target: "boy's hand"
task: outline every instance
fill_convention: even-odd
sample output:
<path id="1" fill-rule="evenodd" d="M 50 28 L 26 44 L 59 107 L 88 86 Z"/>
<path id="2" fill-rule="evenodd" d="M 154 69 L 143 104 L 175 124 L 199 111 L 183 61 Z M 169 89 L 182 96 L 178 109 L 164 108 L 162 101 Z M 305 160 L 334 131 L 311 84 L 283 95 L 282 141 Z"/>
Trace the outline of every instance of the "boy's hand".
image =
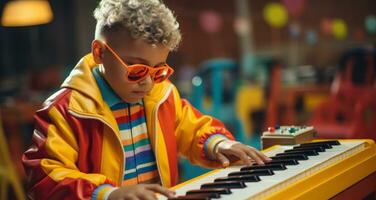
<path id="1" fill-rule="evenodd" d="M 223 167 L 225 167 L 229 166 L 230 162 L 230 161 L 234 161 L 240 159 L 241 159 L 243 163 L 247 165 L 251 165 L 254 161 L 258 164 L 264 164 L 264 162 L 268 162 L 272 160 L 266 156 L 265 155 L 254 148 L 235 141 L 229 140 L 224 140 L 219 143 L 215 149 L 215 155 L 217 159 L 221 162 Z"/>
<path id="2" fill-rule="evenodd" d="M 137 184 L 139 185 L 128 186 L 124 186 L 117 189 L 110 193 L 108 200 L 156 200 L 157 198 L 156 193 L 159 193 L 169 198 L 174 197 L 175 193 L 174 191 L 168 189 L 161 186 L 157 184 Z"/>

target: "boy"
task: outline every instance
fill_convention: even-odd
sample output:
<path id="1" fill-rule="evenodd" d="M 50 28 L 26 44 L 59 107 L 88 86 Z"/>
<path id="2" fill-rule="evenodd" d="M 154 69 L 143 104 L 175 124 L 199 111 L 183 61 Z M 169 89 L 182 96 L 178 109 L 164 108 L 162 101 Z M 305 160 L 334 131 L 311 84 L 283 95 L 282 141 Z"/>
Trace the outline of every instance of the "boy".
<path id="1" fill-rule="evenodd" d="M 228 166 L 231 157 L 238 157 L 246 164 L 254 162 L 261 164 L 270 159 L 253 148 L 233 141 L 233 137 L 218 120 L 200 113 L 186 101 L 180 98 L 178 91 L 168 79 L 174 70 L 165 63 L 170 50 L 175 50 L 181 39 L 178 23 L 170 10 L 158 0 L 102 0 L 94 12 L 97 22 L 95 39 L 92 43 L 92 50 L 90 54 L 82 58 L 62 85 L 61 89 L 49 98 L 35 115 L 36 125 L 33 137 L 33 146 L 24 154 L 23 159 L 29 182 L 29 198 L 35 199 L 156 199 L 155 192 L 172 198 L 174 192 L 165 188 L 178 184 L 178 154 L 185 156 L 193 163 L 208 167 Z"/>

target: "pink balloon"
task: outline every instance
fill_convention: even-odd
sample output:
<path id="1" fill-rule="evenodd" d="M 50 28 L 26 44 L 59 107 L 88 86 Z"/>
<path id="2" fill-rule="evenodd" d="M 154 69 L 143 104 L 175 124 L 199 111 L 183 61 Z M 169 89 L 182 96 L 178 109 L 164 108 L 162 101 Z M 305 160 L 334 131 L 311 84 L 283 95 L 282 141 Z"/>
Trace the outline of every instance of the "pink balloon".
<path id="1" fill-rule="evenodd" d="M 302 14 L 306 4 L 306 1 L 304 0 L 282 0 L 282 2 L 285 6 L 291 15 L 295 17 L 299 17 Z"/>
<path id="2" fill-rule="evenodd" d="M 214 33 L 219 31 L 222 26 L 222 18 L 217 12 L 208 10 L 209 11 L 204 11 L 199 15 L 199 19 L 201 27 L 207 32 L 210 33 Z"/>

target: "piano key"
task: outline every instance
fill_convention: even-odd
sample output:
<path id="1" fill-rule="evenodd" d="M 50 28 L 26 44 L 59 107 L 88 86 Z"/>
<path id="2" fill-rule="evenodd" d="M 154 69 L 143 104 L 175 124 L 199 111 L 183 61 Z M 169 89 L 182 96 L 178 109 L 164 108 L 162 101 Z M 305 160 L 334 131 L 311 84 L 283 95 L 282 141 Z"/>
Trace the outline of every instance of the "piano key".
<path id="1" fill-rule="evenodd" d="M 318 146 L 294 146 L 292 150 L 314 150 L 318 152 L 325 152 L 325 148 Z"/>
<path id="2" fill-rule="evenodd" d="M 227 175 L 229 176 L 234 176 L 249 175 L 266 176 L 274 175 L 274 172 L 272 170 L 268 169 L 259 169 L 255 170 L 242 171 L 232 172 Z"/>
<path id="3" fill-rule="evenodd" d="M 216 182 L 231 181 L 235 181 L 252 182 L 257 182 L 261 180 L 259 177 L 260 176 L 250 175 L 242 175 L 240 176 L 231 176 L 218 178 L 213 181 Z"/>
<path id="4" fill-rule="evenodd" d="M 276 164 L 291 165 L 296 165 L 300 163 L 296 160 L 292 159 L 286 159 L 284 160 L 273 160 L 267 163 L 264 164 L 267 165 Z M 257 165 L 256 163 L 255 165 Z"/>
<path id="5" fill-rule="evenodd" d="M 267 165 L 259 165 L 249 166 L 241 168 L 241 171 L 246 171 L 258 169 L 262 169 L 279 170 L 285 170 L 286 168 L 286 166 L 282 164 L 269 164 Z"/>
<path id="6" fill-rule="evenodd" d="M 312 143 L 306 143 L 298 145 L 301 147 L 307 147 L 318 146 L 322 147 L 326 149 L 331 149 L 332 147 L 333 146 L 329 144 L 325 144 L 317 143 L 318 144 Z"/>
<path id="7" fill-rule="evenodd" d="M 301 160 L 308 160 L 308 157 L 306 155 L 296 154 L 289 154 L 291 155 L 286 155 L 274 156 L 270 157 L 271 159 L 276 160 L 290 159 Z"/>
<path id="8" fill-rule="evenodd" d="M 312 150 L 287 150 L 283 153 L 276 154 L 276 156 L 283 154 L 283 155 L 296 154 L 302 154 L 308 156 L 315 156 L 320 155 L 316 152 L 318 151 Z"/>
<path id="9" fill-rule="evenodd" d="M 231 194 L 231 190 L 228 188 L 211 188 L 209 189 L 202 189 L 190 190 L 186 192 L 186 195 L 194 194 L 209 193 L 226 194 Z"/>
<path id="10" fill-rule="evenodd" d="M 340 142 L 336 140 L 331 140 L 329 141 L 322 141 L 318 142 L 304 143 L 302 144 L 328 144 L 333 146 L 338 145 L 340 145 Z"/>
<path id="11" fill-rule="evenodd" d="M 204 194 L 199 194 L 195 195 L 181 196 L 174 197 L 172 198 L 168 198 L 168 200 L 211 200 L 211 197 L 208 196 Z"/>
<path id="12" fill-rule="evenodd" d="M 201 189 L 212 188 L 245 188 L 246 186 L 244 182 L 240 181 L 226 181 L 224 182 L 220 182 L 206 183 L 202 185 L 201 184 Z"/>
<path id="13" fill-rule="evenodd" d="M 220 198 L 221 195 L 217 193 L 202 193 L 198 194 L 199 193 L 195 194 L 191 194 L 182 196 L 177 196 L 180 197 L 187 197 L 185 198 L 192 197 L 207 198 L 211 199 L 212 198 Z"/>

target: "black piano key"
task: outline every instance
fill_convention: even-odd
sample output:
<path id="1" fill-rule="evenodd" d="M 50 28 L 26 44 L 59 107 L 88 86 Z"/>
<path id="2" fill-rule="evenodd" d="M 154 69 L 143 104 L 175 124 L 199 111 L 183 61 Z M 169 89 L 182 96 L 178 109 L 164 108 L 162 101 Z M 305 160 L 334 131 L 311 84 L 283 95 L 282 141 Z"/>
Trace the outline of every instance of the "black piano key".
<path id="1" fill-rule="evenodd" d="M 299 160 L 308 160 L 308 157 L 306 155 L 298 154 L 291 154 L 289 155 L 283 155 L 270 157 L 271 159 L 276 160 L 292 159 Z"/>
<path id="2" fill-rule="evenodd" d="M 280 153 L 284 155 L 295 154 L 302 154 L 308 156 L 313 156 L 320 155 L 316 152 L 318 151 L 312 150 L 287 150 L 283 153 Z M 275 154 L 278 155 L 280 154 Z"/>
<path id="3" fill-rule="evenodd" d="M 213 199 L 209 196 L 205 194 L 195 194 L 195 195 L 179 196 L 171 198 L 168 198 L 168 200 L 209 200 Z"/>
<path id="4" fill-rule="evenodd" d="M 258 169 L 256 170 L 240 171 L 236 172 L 232 172 L 227 175 L 230 176 L 234 176 L 249 175 L 266 176 L 274 175 L 274 172 L 272 170 L 268 169 Z"/>
<path id="5" fill-rule="evenodd" d="M 218 193 L 198 193 L 194 194 L 188 194 L 187 196 L 187 194 L 184 196 L 177 196 L 180 197 L 194 197 L 209 198 L 220 198 L 220 194 Z"/>
<path id="6" fill-rule="evenodd" d="M 240 181 L 226 181 L 222 182 L 216 182 L 203 184 L 201 185 L 201 189 L 212 188 L 245 188 L 246 186 L 244 182 Z"/>
<path id="7" fill-rule="evenodd" d="M 261 180 L 258 176 L 252 175 L 242 175 L 238 176 L 231 176 L 218 178 L 213 181 L 216 182 L 231 181 L 235 181 L 252 182 L 257 182 Z"/>
<path id="8" fill-rule="evenodd" d="M 241 171 L 245 171 L 258 169 L 262 169 L 279 170 L 283 170 L 287 169 L 285 165 L 281 164 L 269 164 L 267 165 L 261 165 L 249 166 L 241 168 Z"/>
<path id="9" fill-rule="evenodd" d="M 318 143 L 314 144 L 316 143 L 306 143 L 298 145 L 301 147 L 307 147 L 318 146 L 322 147 L 326 149 L 331 149 L 332 147 L 332 145 L 328 144 L 324 144 Z"/>
<path id="10" fill-rule="evenodd" d="M 186 192 L 186 195 L 194 194 L 209 193 L 226 194 L 230 194 L 232 193 L 230 189 L 228 188 L 207 188 L 209 189 L 204 189 L 190 190 Z"/>
<path id="11" fill-rule="evenodd" d="M 274 160 L 270 161 L 267 163 L 264 164 L 266 165 L 276 164 L 291 165 L 297 165 L 300 163 L 296 160 L 292 159 L 287 159 L 283 160 Z"/>
<path id="12" fill-rule="evenodd" d="M 304 146 L 306 147 L 302 146 L 304 147 L 300 146 L 296 146 L 291 150 L 314 150 L 318 152 L 324 152 L 326 151 L 325 148 L 324 148 L 320 146 Z"/>
<path id="13" fill-rule="evenodd" d="M 332 146 L 338 145 L 342 145 L 341 144 L 339 141 L 335 140 L 332 140 L 328 141 L 322 141 L 318 142 L 304 143 L 302 144 L 328 144 Z"/>

